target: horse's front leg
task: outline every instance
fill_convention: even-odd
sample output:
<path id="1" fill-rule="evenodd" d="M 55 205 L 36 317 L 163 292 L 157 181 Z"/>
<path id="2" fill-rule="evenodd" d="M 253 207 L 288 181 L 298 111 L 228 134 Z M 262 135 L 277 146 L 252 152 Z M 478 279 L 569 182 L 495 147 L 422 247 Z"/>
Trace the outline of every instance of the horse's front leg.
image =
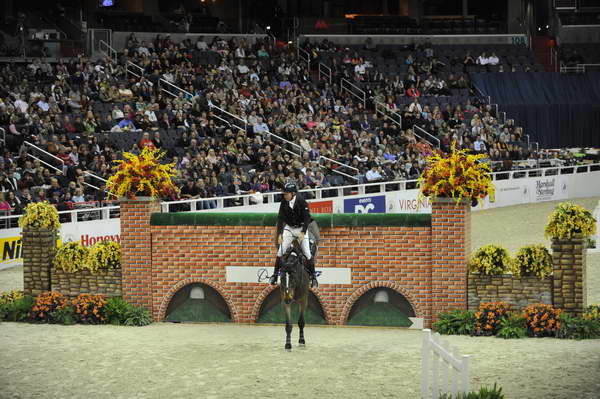
<path id="1" fill-rule="evenodd" d="M 292 347 L 291 342 L 291 334 L 293 327 L 291 321 L 291 304 L 286 304 L 284 301 L 283 305 L 285 310 L 286 318 L 286 340 L 285 349 L 290 352 Z"/>
<path id="2" fill-rule="evenodd" d="M 305 305 L 304 303 L 300 305 L 299 313 L 300 313 L 298 321 L 299 331 L 299 341 L 298 341 L 300 346 L 305 346 L 304 331 L 305 322 L 304 317 L 305 309 Z"/>

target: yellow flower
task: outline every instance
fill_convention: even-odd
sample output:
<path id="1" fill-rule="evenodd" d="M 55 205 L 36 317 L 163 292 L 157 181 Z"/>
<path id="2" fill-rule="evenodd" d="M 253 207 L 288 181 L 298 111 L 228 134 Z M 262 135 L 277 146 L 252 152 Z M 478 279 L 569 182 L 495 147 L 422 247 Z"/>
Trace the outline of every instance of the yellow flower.
<path id="1" fill-rule="evenodd" d="M 60 224 L 57 209 L 46 201 L 43 202 L 31 203 L 27 205 L 22 216 L 19 219 L 19 225 L 22 229 L 27 228 L 41 229 L 60 230 Z"/>
<path id="2" fill-rule="evenodd" d="M 53 264 L 57 269 L 72 273 L 81 270 L 86 267 L 86 264 L 89 250 L 78 241 L 71 241 L 73 242 L 68 242 L 59 247 L 56 253 Z"/>
<path id="3" fill-rule="evenodd" d="M 545 234 L 546 238 L 565 239 L 572 238 L 576 234 L 581 234 L 583 238 L 589 237 L 595 234 L 597 228 L 596 221 L 588 210 L 578 205 L 567 202 L 563 202 L 558 205 L 548 218 L 548 222 L 545 228 Z"/>
<path id="4" fill-rule="evenodd" d="M 495 188 L 491 179 L 491 170 L 487 164 L 480 161 L 485 155 L 470 155 L 464 150 L 456 150 L 453 143 L 451 154 L 445 158 L 438 152 L 427 158 L 427 167 L 419 178 L 420 197 L 428 196 L 432 198 L 441 197 L 454 198 L 458 204 L 463 198 L 480 201 L 489 195 L 490 201 L 494 201 L 495 195 Z"/>
<path id="5" fill-rule="evenodd" d="M 125 152 L 123 155 L 126 160 L 116 160 L 114 168 L 116 173 L 110 177 L 107 183 L 110 192 L 118 196 L 123 196 L 134 199 L 136 195 L 142 195 L 154 197 L 166 197 L 175 195 L 178 191 L 172 180 L 176 173 L 174 164 L 161 164 L 160 161 L 164 154 L 158 150 L 147 147 L 144 148 L 139 156 Z"/>
<path id="6" fill-rule="evenodd" d="M 99 241 L 89 251 L 86 267 L 93 273 L 100 269 L 112 269 L 120 267 L 121 261 L 121 248 L 120 244 L 114 241 Z"/>

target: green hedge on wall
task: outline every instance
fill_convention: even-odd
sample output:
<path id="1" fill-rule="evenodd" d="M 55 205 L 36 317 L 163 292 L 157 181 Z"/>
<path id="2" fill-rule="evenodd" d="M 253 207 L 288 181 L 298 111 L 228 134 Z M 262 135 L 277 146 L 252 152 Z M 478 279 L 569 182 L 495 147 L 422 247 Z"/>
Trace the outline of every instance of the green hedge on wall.
<path id="1" fill-rule="evenodd" d="M 275 226 L 277 222 L 277 213 L 223 213 L 201 212 L 180 212 L 178 213 L 154 213 L 151 217 L 151 225 L 160 226 L 172 225 L 205 226 L 211 225 L 226 226 Z M 349 226 L 393 226 L 416 227 L 431 227 L 431 214 L 314 214 L 313 217 L 321 228 Z"/>

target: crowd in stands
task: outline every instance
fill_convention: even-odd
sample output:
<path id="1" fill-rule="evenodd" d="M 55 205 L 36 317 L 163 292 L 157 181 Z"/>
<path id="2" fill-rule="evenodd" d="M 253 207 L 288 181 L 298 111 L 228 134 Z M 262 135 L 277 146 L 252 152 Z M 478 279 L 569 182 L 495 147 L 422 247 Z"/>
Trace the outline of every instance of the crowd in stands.
<path id="1" fill-rule="evenodd" d="M 490 160 L 502 161 L 501 168 L 511 168 L 510 161 L 535 157 L 523 144 L 523 131 L 510 120 L 501 123 L 492 106 L 481 103 L 465 73 L 449 74 L 445 62 L 435 57 L 430 46 L 417 47 L 405 58 L 405 74 L 391 74 L 373 67 L 368 58 L 341 52 L 342 59 L 332 67 L 334 84 L 316 77 L 291 46 L 274 46 L 270 40 L 255 41 L 214 39 L 209 42 L 201 38 L 174 43 L 168 35 L 157 35 L 153 41 L 140 41 L 132 34 L 117 58 L 92 61 L 83 57 L 52 63 L 38 59 L 29 64 L 7 63 L 0 65 L 0 127 L 5 129 L 4 149 L 0 164 L 0 208 L 17 214 L 31 201 L 48 200 L 62 210 L 91 201 L 98 205 L 110 201 L 103 179 L 110 177 L 112 161 L 121 158 L 123 150 L 138 153 L 146 145 L 166 151 L 168 160 L 175 163 L 181 195 L 177 199 L 198 198 L 278 191 L 289 178 L 298 182 L 300 189 L 418 178 L 425 164 L 425 157 L 439 144 L 442 151 L 449 151 L 453 141 L 457 147 L 488 155 Z M 367 100 L 365 104 L 336 84 L 342 76 L 364 87 Z M 482 54 L 475 59 L 465 54 L 463 63 L 495 63 L 498 56 Z M 384 103 L 388 113 L 373 112 L 377 103 Z M 320 48 L 308 48 L 317 59 L 324 51 Z M 217 201 L 207 200 L 200 206 L 213 208 Z M 402 118 L 401 125 L 392 119 L 398 113 Z"/>

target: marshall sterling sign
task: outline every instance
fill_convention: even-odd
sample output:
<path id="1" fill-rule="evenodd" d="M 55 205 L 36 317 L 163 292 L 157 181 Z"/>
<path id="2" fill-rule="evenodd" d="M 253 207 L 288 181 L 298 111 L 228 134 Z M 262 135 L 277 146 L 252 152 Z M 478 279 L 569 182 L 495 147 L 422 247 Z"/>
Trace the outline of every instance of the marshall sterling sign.
<path id="1" fill-rule="evenodd" d="M 555 177 L 551 179 L 547 179 L 537 180 L 535 190 L 536 201 L 541 201 L 553 199 L 555 193 L 556 183 Z"/>

